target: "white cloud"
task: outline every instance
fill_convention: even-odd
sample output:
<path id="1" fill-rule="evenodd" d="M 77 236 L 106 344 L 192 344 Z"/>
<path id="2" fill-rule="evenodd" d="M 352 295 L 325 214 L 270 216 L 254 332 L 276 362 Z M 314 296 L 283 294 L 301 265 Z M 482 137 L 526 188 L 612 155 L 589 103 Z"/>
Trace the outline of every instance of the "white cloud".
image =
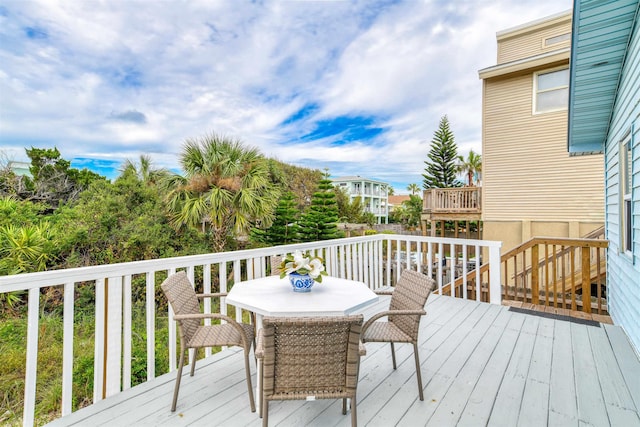
<path id="1" fill-rule="evenodd" d="M 448 115 L 461 152 L 480 151 L 481 117 L 481 83 L 476 70 L 495 64 L 495 32 L 568 9 L 571 0 L 424 1 L 290 2 L 207 1 L 150 3 L 137 0 L 98 3 L 81 1 L 40 1 L 8 2 L 0 12 L 0 74 L 0 146 L 10 153 L 24 153 L 23 148 L 33 145 L 45 147 L 58 146 L 64 157 L 133 158 L 149 152 L 159 166 L 176 167 L 183 140 L 213 131 L 237 137 L 282 160 L 319 168 L 328 165 L 334 175 L 358 175 L 390 180 L 403 190 L 407 183 L 420 182 L 429 142 L 443 113 Z M 330 120 L 340 116 L 368 117 L 385 132 L 345 144 L 330 136 L 308 141 L 319 119 Z M 308 117 L 284 123 L 302 108 L 311 106 Z M 113 120 L 114 116 L 136 118 L 127 112 L 139 113 L 138 120 Z M 26 37 L 30 27 L 34 38 Z"/>

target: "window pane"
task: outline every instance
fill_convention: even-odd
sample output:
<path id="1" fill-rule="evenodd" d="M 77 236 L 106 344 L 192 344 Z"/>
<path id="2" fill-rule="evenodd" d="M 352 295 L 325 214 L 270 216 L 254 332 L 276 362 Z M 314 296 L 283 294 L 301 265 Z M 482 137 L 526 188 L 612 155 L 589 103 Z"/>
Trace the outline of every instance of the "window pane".
<path id="1" fill-rule="evenodd" d="M 543 111 L 566 108 L 568 105 L 568 88 L 565 88 L 547 92 L 539 93 L 537 99 L 536 109 L 538 112 Z"/>
<path id="2" fill-rule="evenodd" d="M 569 82 L 569 70 L 567 69 L 557 71 L 538 75 L 537 90 L 541 91 L 563 86 L 568 86 Z"/>
<path id="3" fill-rule="evenodd" d="M 623 249 L 626 251 L 632 251 L 632 240 L 631 217 L 631 200 L 624 200 L 624 236 Z"/>

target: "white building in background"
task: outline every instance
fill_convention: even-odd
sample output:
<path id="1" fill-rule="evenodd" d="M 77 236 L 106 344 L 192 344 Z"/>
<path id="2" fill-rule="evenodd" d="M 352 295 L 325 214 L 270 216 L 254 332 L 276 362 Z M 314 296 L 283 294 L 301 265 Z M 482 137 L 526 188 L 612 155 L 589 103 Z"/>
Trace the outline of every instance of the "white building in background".
<path id="1" fill-rule="evenodd" d="M 376 216 L 378 225 L 382 223 L 387 224 L 389 215 L 388 200 L 388 194 L 389 184 L 384 182 L 356 176 L 345 176 L 331 179 L 334 185 L 346 191 L 352 201 L 356 198 L 360 198 L 366 212 L 371 212 Z"/>

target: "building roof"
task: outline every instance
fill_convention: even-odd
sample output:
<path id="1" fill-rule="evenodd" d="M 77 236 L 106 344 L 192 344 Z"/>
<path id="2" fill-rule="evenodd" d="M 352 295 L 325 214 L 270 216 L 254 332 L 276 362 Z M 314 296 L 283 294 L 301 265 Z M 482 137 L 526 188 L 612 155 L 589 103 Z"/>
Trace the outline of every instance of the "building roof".
<path id="1" fill-rule="evenodd" d="M 26 176 L 31 177 L 30 166 L 32 165 L 28 162 L 10 161 L 7 164 L 9 168 L 15 175 L 22 176 Z"/>
<path id="2" fill-rule="evenodd" d="M 363 177 L 359 176 L 345 176 L 341 177 L 331 178 L 331 181 L 336 182 L 363 182 L 361 181 L 371 182 L 379 184 L 388 185 L 388 183 L 381 181 L 373 179 Z"/>
<path id="3" fill-rule="evenodd" d="M 575 0 L 573 22 L 569 99 L 568 150 L 570 154 L 590 154 L 603 152 L 615 103 L 621 76 L 633 28 L 638 19 L 640 0 L 608 0 L 595 2 L 590 0 Z"/>
<path id="4" fill-rule="evenodd" d="M 410 200 L 410 196 L 408 195 L 392 195 L 388 196 L 388 203 L 391 205 L 398 205 L 402 204 L 402 202 Z"/>

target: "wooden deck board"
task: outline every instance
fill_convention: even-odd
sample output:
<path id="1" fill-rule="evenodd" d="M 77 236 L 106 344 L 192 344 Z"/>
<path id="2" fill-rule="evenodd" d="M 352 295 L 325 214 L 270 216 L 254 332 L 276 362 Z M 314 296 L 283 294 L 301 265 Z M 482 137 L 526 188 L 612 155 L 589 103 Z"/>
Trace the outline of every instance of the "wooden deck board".
<path id="1" fill-rule="evenodd" d="M 523 398 L 525 385 L 529 370 L 539 322 L 541 318 L 533 316 L 528 316 L 523 323 L 504 375 L 503 380 L 495 400 L 494 408 L 489 419 L 488 425 L 505 426 L 516 426 Z"/>
<path id="2" fill-rule="evenodd" d="M 546 424 L 548 420 L 550 384 L 554 326 L 554 320 L 545 318 L 541 318 L 538 326 L 528 373 L 525 383 L 524 393 L 518 420 L 518 425 L 525 426 L 537 426 Z"/>
<path id="3" fill-rule="evenodd" d="M 367 343 L 367 355 L 362 359 L 358 389 L 358 421 L 361 426 L 524 425 L 577 426 L 582 424 L 640 426 L 640 361 L 620 327 L 609 325 L 592 326 L 510 311 L 508 307 L 433 295 L 427 303 L 427 316 L 422 319 L 419 346 L 425 401 L 419 401 L 412 345 L 396 344 L 398 370 L 392 369 L 389 344 Z M 261 426 L 261 419 L 249 410 L 242 356 L 240 349 L 229 349 L 198 362 L 195 376 L 191 378 L 185 368 L 176 413 L 169 412 L 176 373 L 169 373 L 53 422 L 53 426 L 82 425 L 118 425 L 193 426 L 208 425 Z M 342 415 L 340 400 L 272 402 L 269 413 L 271 426 L 350 426 L 350 415 Z M 387 296 L 365 312 L 365 318 L 389 306 Z M 253 382 L 255 387 L 255 365 L 252 359 Z"/>
<path id="4" fill-rule="evenodd" d="M 574 363 L 578 409 L 578 415 L 580 422 L 589 425 L 597 426 L 610 424 L 605 405 L 602 395 L 596 367 L 588 332 L 585 325 L 571 324 Z"/>
<path id="5" fill-rule="evenodd" d="M 571 323 L 564 321 L 555 321 L 551 368 L 548 422 L 549 426 L 565 426 L 570 427 L 579 425 L 577 411 L 574 370 L 573 364 L 571 338 Z"/>

